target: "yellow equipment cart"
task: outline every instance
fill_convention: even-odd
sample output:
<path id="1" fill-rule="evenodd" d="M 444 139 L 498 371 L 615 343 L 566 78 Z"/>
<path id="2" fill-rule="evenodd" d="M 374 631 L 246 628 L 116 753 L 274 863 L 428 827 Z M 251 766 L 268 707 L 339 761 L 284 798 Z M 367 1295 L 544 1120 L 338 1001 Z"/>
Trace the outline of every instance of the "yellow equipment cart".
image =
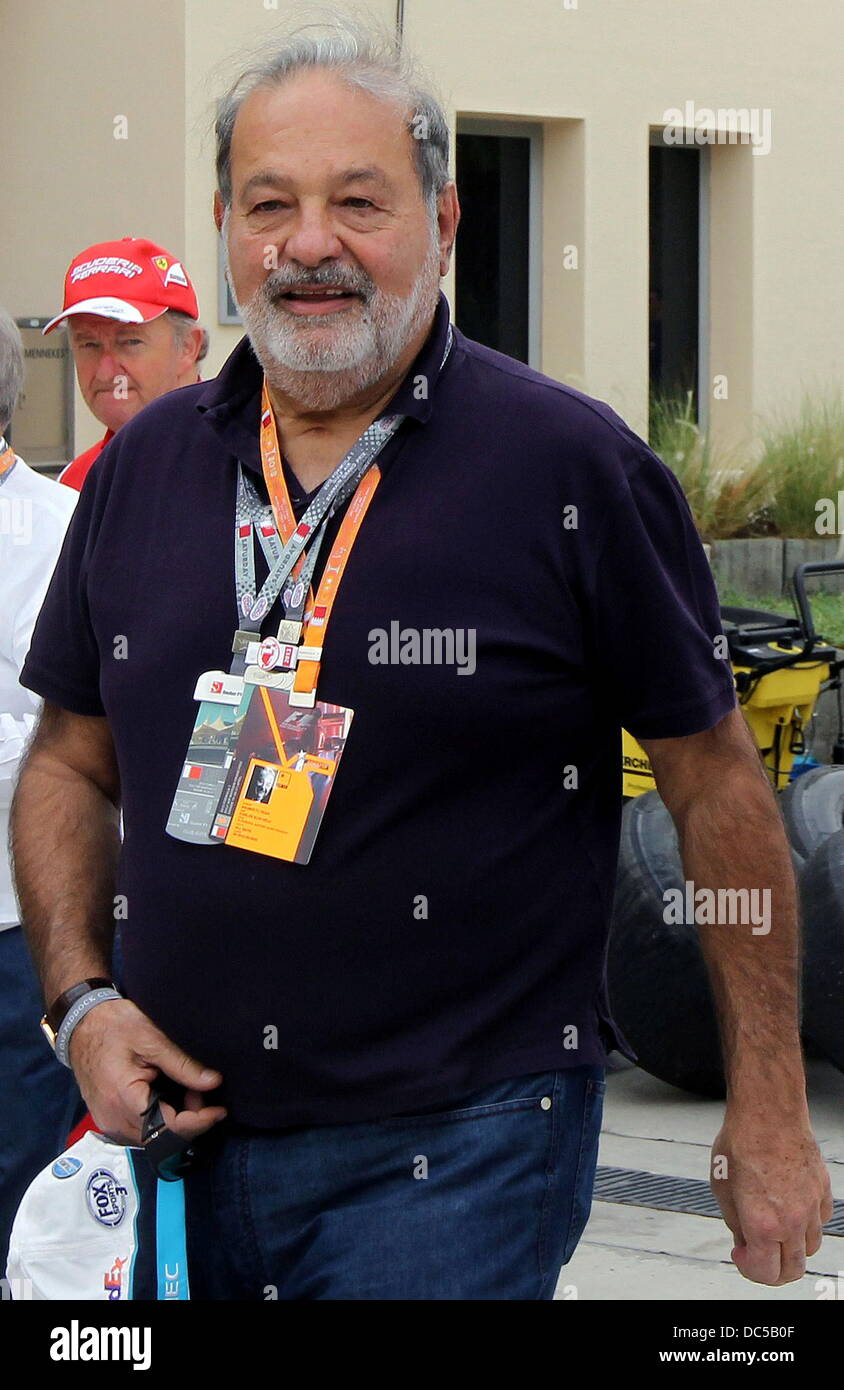
<path id="1" fill-rule="evenodd" d="M 844 732 L 841 727 L 840 672 L 844 664 L 835 647 L 816 634 L 804 580 L 809 575 L 844 571 L 843 562 L 821 562 L 797 566 L 792 581 L 798 616 L 790 619 L 774 613 L 721 606 L 721 615 L 740 704 L 777 791 L 788 784 L 795 756 L 806 751 L 804 734 L 822 689 L 839 690 L 839 725 L 837 749 L 844 748 Z M 654 772 L 642 747 L 626 730 L 622 731 L 623 796 L 635 797 L 655 788 Z"/>

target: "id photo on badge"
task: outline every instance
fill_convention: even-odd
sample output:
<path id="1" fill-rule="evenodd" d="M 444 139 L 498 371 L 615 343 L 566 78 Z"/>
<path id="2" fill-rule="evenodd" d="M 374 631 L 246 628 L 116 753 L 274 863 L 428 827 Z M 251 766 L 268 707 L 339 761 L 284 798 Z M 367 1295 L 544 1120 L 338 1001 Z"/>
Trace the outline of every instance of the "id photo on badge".
<path id="1" fill-rule="evenodd" d="M 279 769 L 264 765 L 258 765 L 253 771 L 243 798 L 255 802 L 268 803 L 275 787 Z"/>

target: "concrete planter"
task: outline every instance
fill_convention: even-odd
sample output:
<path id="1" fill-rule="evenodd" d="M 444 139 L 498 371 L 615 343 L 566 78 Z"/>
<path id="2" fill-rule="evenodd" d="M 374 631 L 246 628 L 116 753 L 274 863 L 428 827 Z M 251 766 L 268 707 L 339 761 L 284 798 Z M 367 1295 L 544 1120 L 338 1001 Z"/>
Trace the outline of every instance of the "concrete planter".
<path id="1" fill-rule="evenodd" d="M 717 541 L 706 547 L 718 587 L 728 586 L 750 595 L 781 595 L 788 592 L 791 577 L 796 566 L 801 563 L 844 559 L 844 546 L 838 537 L 821 539 L 757 538 Z M 823 578 L 823 587 L 827 592 L 844 593 L 844 573 Z M 809 591 L 819 587 L 819 581 L 813 579 L 809 584 Z"/>

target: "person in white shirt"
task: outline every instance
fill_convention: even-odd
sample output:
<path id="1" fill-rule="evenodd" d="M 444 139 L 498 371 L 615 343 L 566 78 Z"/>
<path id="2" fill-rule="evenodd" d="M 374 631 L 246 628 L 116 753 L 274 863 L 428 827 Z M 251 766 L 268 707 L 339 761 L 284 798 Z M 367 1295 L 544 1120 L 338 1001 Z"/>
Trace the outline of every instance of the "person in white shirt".
<path id="1" fill-rule="evenodd" d="M 22 387 L 24 359 L 20 334 L 10 314 L 0 308 L 0 600 L 0 1277 L 5 1271 L 8 1236 L 18 1203 L 30 1181 L 62 1148 L 79 1101 L 73 1074 L 58 1064 L 38 1026 L 42 996 L 21 929 L 7 850 L 9 809 L 17 768 L 41 701 L 20 685 L 18 679 L 30 639 L 78 494 L 38 474 L 17 455 L 5 438 Z"/>

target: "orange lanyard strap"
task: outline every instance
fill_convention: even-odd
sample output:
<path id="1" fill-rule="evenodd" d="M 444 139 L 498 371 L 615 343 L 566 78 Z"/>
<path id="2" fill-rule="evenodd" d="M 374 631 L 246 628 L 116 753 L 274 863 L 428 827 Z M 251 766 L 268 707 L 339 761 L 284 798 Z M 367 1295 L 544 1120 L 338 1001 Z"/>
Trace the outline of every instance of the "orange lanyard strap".
<path id="1" fill-rule="evenodd" d="M 16 462 L 16 455 L 14 449 L 10 446 L 6 446 L 0 453 L 0 484 L 6 481 L 14 467 Z M 0 439 L 0 445 L 6 442 Z"/>
<path id="2" fill-rule="evenodd" d="M 298 650 L 294 681 L 290 696 L 290 704 L 314 704 L 325 632 L 346 563 L 382 475 L 374 460 L 402 423 L 403 415 L 386 416 L 370 424 L 324 485 L 327 489 L 335 478 L 341 479 L 333 501 L 325 510 L 324 519 L 310 526 L 304 519 L 297 523 L 284 474 L 275 421 L 265 380 L 263 385 L 260 442 L 263 474 L 281 542 L 287 545 L 296 537 L 311 545 L 308 558 L 315 559 L 313 547 L 327 518 L 354 493 L 327 561 L 316 597 L 297 580 L 304 570 L 311 571 L 303 549 L 290 576 L 290 584 L 283 594 L 285 615 L 279 635 L 286 641 L 298 642 L 304 625 L 304 640 Z M 304 615 L 303 625 L 295 620 Z"/>
<path id="3" fill-rule="evenodd" d="M 314 694 L 317 686 L 324 636 L 342 576 L 355 540 L 381 478 L 380 470 L 375 463 L 363 477 L 349 506 L 328 559 L 306 624 L 303 643 L 294 681 L 293 694 Z"/>
<path id="4" fill-rule="evenodd" d="M 271 408 L 266 380 L 262 389 L 260 439 L 262 469 L 278 531 L 283 543 L 289 539 L 296 527 L 296 522 L 283 469 L 274 416 Z"/>

